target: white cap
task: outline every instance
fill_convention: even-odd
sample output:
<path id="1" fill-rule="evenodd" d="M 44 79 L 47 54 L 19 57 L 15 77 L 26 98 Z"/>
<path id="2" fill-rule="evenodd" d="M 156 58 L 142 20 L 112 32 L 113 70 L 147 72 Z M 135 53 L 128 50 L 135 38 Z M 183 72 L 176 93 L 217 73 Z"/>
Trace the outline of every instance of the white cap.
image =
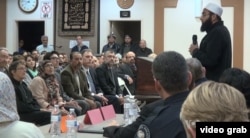
<path id="1" fill-rule="evenodd" d="M 206 9 L 210 11 L 219 16 L 221 16 L 223 11 L 222 7 L 214 3 L 209 3 L 205 6 L 205 10 Z"/>

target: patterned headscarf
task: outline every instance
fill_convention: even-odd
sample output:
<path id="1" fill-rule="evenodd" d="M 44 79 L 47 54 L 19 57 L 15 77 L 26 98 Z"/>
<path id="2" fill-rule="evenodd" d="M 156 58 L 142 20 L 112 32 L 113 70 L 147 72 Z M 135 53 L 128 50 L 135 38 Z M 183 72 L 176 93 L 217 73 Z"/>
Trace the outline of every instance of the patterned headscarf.
<path id="1" fill-rule="evenodd" d="M 43 78 L 48 89 L 49 90 L 48 95 L 48 101 L 50 104 L 51 105 L 57 104 L 58 103 L 57 94 L 58 92 L 59 94 L 59 85 L 56 79 L 55 74 L 51 75 L 49 75 L 44 72 L 45 70 L 45 66 L 47 63 L 51 63 L 51 61 L 49 60 L 45 60 L 41 62 L 40 61 L 38 68 L 39 73 L 38 75 L 42 78 Z"/>
<path id="2" fill-rule="evenodd" d="M 14 87 L 13 87 L 12 83 L 7 75 L 1 72 L 0 73 L 0 128 L 3 128 L 15 121 L 19 120 L 19 116 L 17 112 L 16 100 Z"/>

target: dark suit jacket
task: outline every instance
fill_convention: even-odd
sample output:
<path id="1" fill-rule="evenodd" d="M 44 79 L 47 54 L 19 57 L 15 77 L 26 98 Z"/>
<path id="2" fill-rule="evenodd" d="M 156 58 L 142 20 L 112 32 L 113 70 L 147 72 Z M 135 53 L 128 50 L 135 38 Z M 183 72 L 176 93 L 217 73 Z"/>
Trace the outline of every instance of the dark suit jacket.
<path id="1" fill-rule="evenodd" d="M 75 46 L 71 49 L 71 52 L 76 52 L 77 51 L 80 52 L 84 50 L 84 49 L 88 49 L 89 48 L 85 45 L 82 46 L 80 50 L 81 51 L 78 50 L 78 46 L 77 45 Z"/>
<path id="2" fill-rule="evenodd" d="M 74 74 L 70 64 L 66 66 L 61 73 L 61 82 L 64 90 L 67 94 L 69 96 L 77 100 L 84 100 L 86 98 L 93 100 L 95 99 L 91 96 L 91 94 L 89 90 L 88 91 L 88 86 L 86 77 L 82 71 L 80 69 L 78 73 L 79 77 L 80 87 L 82 94 L 82 96 L 79 95 L 79 88 L 77 82 L 77 81 Z"/>
<path id="3" fill-rule="evenodd" d="M 97 69 L 96 67 L 97 79 L 101 88 L 104 93 L 104 95 L 117 95 L 122 94 L 122 92 L 119 86 L 117 76 L 118 76 L 115 70 L 113 68 L 112 71 L 113 69 L 114 80 L 111 78 L 108 67 L 107 66 L 104 62 L 102 65 L 100 65 Z"/>
<path id="4" fill-rule="evenodd" d="M 126 85 L 131 93 L 132 94 L 136 93 L 135 92 L 135 76 L 132 70 L 133 69 L 131 69 L 129 64 L 123 63 L 125 64 L 121 64 L 118 69 L 118 76 L 120 77 L 125 81 Z M 133 83 L 131 84 L 130 85 L 128 81 L 125 76 L 125 75 L 129 75 L 133 80 Z M 126 89 L 125 88 L 123 92 L 128 93 Z"/>
<path id="5" fill-rule="evenodd" d="M 104 93 L 103 92 L 101 88 L 97 79 L 97 75 L 95 69 L 93 68 L 89 68 L 89 71 L 92 78 L 93 82 L 95 86 L 96 92 L 96 94 L 100 93 Z"/>

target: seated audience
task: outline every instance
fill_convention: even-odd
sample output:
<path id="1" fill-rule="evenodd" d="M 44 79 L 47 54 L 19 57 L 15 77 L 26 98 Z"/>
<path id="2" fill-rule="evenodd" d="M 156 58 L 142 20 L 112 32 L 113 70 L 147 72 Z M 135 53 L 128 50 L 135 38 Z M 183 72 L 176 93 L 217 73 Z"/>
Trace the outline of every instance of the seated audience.
<path id="1" fill-rule="evenodd" d="M 9 54 L 7 49 L 3 47 L 0 47 L 0 72 L 4 72 L 4 73 L 8 74 L 8 66 Z"/>
<path id="2" fill-rule="evenodd" d="M 100 63 L 96 56 L 93 56 L 92 63 L 92 68 L 96 69 L 100 64 Z"/>
<path id="3" fill-rule="evenodd" d="M 31 54 L 36 63 L 36 66 L 37 68 L 41 59 L 40 57 L 39 59 L 40 55 L 39 52 L 35 49 L 33 50 L 32 50 Z"/>
<path id="4" fill-rule="evenodd" d="M 74 52 L 70 54 L 70 63 L 62 70 L 61 75 L 61 83 L 65 92 L 67 93 L 67 95 L 75 99 L 76 100 L 82 100 L 86 102 L 89 107 L 89 109 L 93 109 L 97 108 L 101 106 L 101 103 L 95 100 L 88 89 L 88 85 L 86 80 L 86 76 L 85 76 L 83 71 L 81 71 L 82 63 L 82 54 L 79 52 Z"/>
<path id="5" fill-rule="evenodd" d="M 226 69 L 222 74 L 219 79 L 219 82 L 225 83 L 235 88 L 241 92 L 242 92 L 245 97 L 248 109 L 250 110 L 250 74 L 247 72 L 241 69 L 237 68 L 228 68 L 230 69 Z"/>
<path id="6" fill-rule="evenodd" d="M 7 66 L 9 67 L 9 66 L 13 61 L 13 57 L 14 55 L 13 54 L 9 54 Z"/>
<path id="7" fill-rule="evenodd" d="M 44 138 L 43 134 L 42 133 L 39 128 L 37 128 L 34 124 L 21 121 L 19 121 L 19 116 L 17 112 L 16 96 L 15 95 L 14 88 L 8 76 L 0 71 L 0 108 L 0 136 L 3 138 Z"/>
<path id="8" fill-rule="evenodd" d="M 135 93 L 135 89 L 136 69 L 135 60 L 135 56 L 134 52 L 133 52 L 129 51 L 131 52 L 126 53 L 125 57 L 125 61 L 119 66 L 118 71 L 118 76 L 124 80 L 127 87 L 131 94 L 134 95 Z M 123 89 L 123 94 L 126 95 L 128 94 L 128 91 L 125 89 Z"/>
<path id="9" fill-rule="evenodd" d="M 25 64 L 19 61 L 15 61 L 10 65 L 9 70 L 10 74 L 9 75 L 15 89 L 16 96 L 17 110 L 21 121 L 30 122 L 31 122 L 37 125 L 42 125 L 49 124 L 50 122 L 50 115 L 51 115 L 50 111 L 41 108 L 37 102 L 33 97 L 31 92 L 23 81 L 24 77 L 25 79 L 26 69 Z"/>
<path id="10" fill-rule="evenodd" d="M 76 113 L 76 115 L 81 115 L 86 113 L 89 108 L 88 104 L 85 101 L 81 100 L 76 100 L 73 98 L 68 96 L 65 92 L 62 85 L 61 84 L 61 79 L 60 72 L 61 72 L 59 68 L 59 53 L 55 51 L 51 51 L 53 52 L 47 52 L 45 56 L 44 55 L 44 60 L 50 60 L 54 67 L 55 70 L 56 68 L 55 75 L 56 79 L 58 83 L 60 89 L 59 89 L 61 97 L 62 97 L 65 102 L 65 104 L 64 106 L 66 110 L 69 110 L 70 108 L 74 108 Z"/>
<path id="11" fill-rule="evenodd" d="M 185 128 L 186 132 L 188 138 L 196 138 L 196 125 L 195 125 L 197 121 L 202 122 L 238 122 L 249 121 L 247 111 L 246 101 L 242 93 L 236 89 L 228 85 L 223 83 L 219 83 L 211 81 L 207 81 L 198 86 L 192 90 L 183 104 L 181 110 L 180 117 L 182 121 Z"/>
<path id="12" fill-rule="evenodd" d="M 124 102 L 123 95 L 121 90 L 119 86 L 117 77 L 118 77 L 117 73 L 113 66 L 114 66 L 115 52 L 111 50 L 107 50 L 104 54 L 104 60 L 103 64 L 96 68 L 97 79 L 101 89 L 102 89 L 104 95 L 108 100 L 108 104 L 112 104 L 114 108 L 116 113 L 122 113 L 122 106 Z"/>
<path id="13" fill-rule="evenodd" d="M 56 104 L 60 106 L 63 114 L 66 114 L 67 112 L 63 107 L 65 103 L 64 103 L 62 98 L 60 95 L 60 90 L 59 85 L 56 79 L 55 74 L 54 67 L 50 60 L 45 60 L 41 62 L 40 61 L 38 69 L 39 71 L 39 72 L 38 76 L 34 78 L 31 82 L 29 87 L 31 91 L 33 96 L 37 101 L 40 106 L 45 109 L 52 109 Z"/>
<path id="14" fill-rule="evenodd" d="M 36 66 L 36 62 L 32 56 L 31 55 L 27 55 L 25 58 L 26 64 L 27 69 L 26 74 L 24 81 L 29 87 L 31 80 L 32 82 L 32 79 L 38 75 L 38 71 Z"/>
<path id="15" fill-rule="evenodd" d="M 186 59 L 187 64 L 191 73 L 192 73 L 192 78 L 194 86 L 192 87 L 195 87 L 204 82 L 208 80 L 207 79 L 205 75 L 206 75 L 206 69 L 204 68 L 199 60 L 195 58 L 190 58 Z M 192 89 L 191 87 L 190 91 Z"/>
<path id="16" fill-rule="evenodd" d="M 176 52 L 170 51 L 168 52 L 164 52 L 158 55 L 153 62 L 152 67 L 153 75 L 155 82 L 155 88 L 158 93 L 161 97 L 161 99 L 147 105 L 143 107 L 138 118 L 131 124 L 125 127 L 111 126 L 104 129 L 104 136 L 115 138 L 127 138 L 134 137 L 139 138 L 142 134 L 144 137 L 167 138 L 186 138 L 186 136 L 184 128 L 179 117 L 181 107 L 188 94 L 188 87 L 191 81 L 191 74 L 188 69 L 186 62 L 183 56 Z"/>
<path id="17" fill-rule="evenodd" d="M 147 57 L 151 54 L 153 53 L 151 49 L 147 47 L 146 40 L 142 40 L 144 39 L 140 40 L 139 45 L 139 46 L 135 52 L 135 54 L 138 58 L 138 56 Z"/>
<path id="18" fill-rule="evenodd" d="M 103 58 L 104 60 L 104 53 L 100 53 L 102 54 L 97 54 L 95 55 L 97 58 L 99 62 L 99 66 L 100 65 L 104 62 Z"/>
<path id="19" fill-rule="evenodd" d="M 91 93 L 92 96 L 103 105 L 106 105 L 108 103 L 108 99 L 103 96 L 103 92 L 98 83 L 95 69 L 91 67 L 92 65 L 92 56 L 93 58 L 92 50 L 90 49 L 86 49 L 82 51 L 82 67 L 82 71 L 83 71 L 86 78 L 88 84 L 88 88 Z"/>

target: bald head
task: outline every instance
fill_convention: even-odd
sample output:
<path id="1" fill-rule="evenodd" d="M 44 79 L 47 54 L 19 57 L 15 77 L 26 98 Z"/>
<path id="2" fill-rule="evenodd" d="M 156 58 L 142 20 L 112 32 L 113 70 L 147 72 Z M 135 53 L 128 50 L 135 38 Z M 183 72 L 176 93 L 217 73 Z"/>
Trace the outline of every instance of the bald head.
<path id="1" fill-rule="evenodd" d="M 129 51 L 126 55 L 126 61 L 125 59 L 126 63 L 131 63 L 131 64 L 135 63 L 135 53 L 130 51 L 130 53 Z"/>

